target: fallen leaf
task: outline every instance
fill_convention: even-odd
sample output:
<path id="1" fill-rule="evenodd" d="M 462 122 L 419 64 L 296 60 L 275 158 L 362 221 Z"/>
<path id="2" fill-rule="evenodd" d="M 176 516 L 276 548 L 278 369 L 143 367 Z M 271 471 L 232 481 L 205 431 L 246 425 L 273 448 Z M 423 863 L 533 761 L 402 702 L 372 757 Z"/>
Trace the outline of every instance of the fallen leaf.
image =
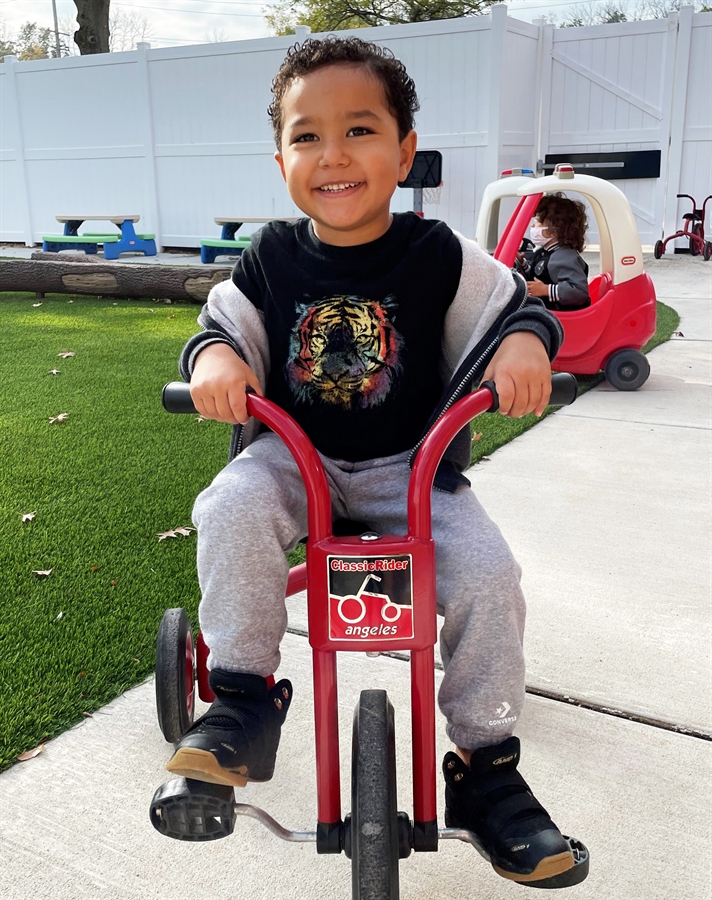
<path id="1" fill-rule="evenodd" d="M 33 512 L 22 514 L 21 519 L 22 523 L 33 520 L 36 516 L 36 512 L 34 510 Z"/>
<path id="2" fill-rule="evenodd" d="M 45 744 L 41 744 L 31 750 L 26 751 L 18 755 L 17 758 L 20 761 L 26 761 L 34 758 L 44 751 L 45 747 Z"/>
<path id="3" fill-rule="evenodd" d="M 203 416 L 199 414 L 196 418 L 197 423 L 199 423 L 199 424 L 207 420 L 206 417 Z"/>
<path id="4" fill-rule="evenodd" d="M 482 461 L 490 461 L 490 457 L 488 456 L 483 456 L 479 459 Z"/>
<path id="5" fill-rule="evenodd" d="M 76 301 L 72 300 L 68 300 L 67 302 L 69 303 L 73 303 Z"/>
<path id="6" fill-rule="evenodd" d="M 175 318 L 175 314 L 169 314 L 167 317 L 168 319 L 172 319 Z"/>
<path id="7" fill-rule="evenodd" d="M 158 533 L 158 538 L 159 542 L 165 539 L 169 538 L 173 538 L 177 536 L 175 531 L 170 530 L 163 533 Z"/>
<path id="8" fill-rule="evenodd" d="M 32 304 L 33 308 L 34 306 L 35 308 L 40 306 L 43 305 L 42 302 L 40 302 Z"/>
<path id="9" fill-rule="evenodd" d="M 140 664 L 140 660 L 136 658 L 132 658 L 132 662 L 136 664 Z"/>
<path id="10" fill-rule="evenodd" d="M 62 423 L 67 419 L 69 414 L 65 413 L 61 413 L 55 417 L 50 417 L 49 424 Z"/>
<path id="11" fill-rule="evenodd" d="M 673 331 L 673 336 L 684 337 L 684 333 L 680 331 L 675 331 L 674 333 Z"/>
<path id="12" fill-rule="evenodd" d="M 93 717 L 92 714 L 86 711 L 83 711 L 82 714 L 84 717 L 89 718 Z"/>
<path id="13" fill-rule="evenodd" d="M 111 586 L 115 586 L 117 585 L 117 581 L 115 580 L 111 580 L 110 583 Z"/>
<path id="14" fill-rule="evenodd" d="M 100 570 L 100 567 L 98 566 L 92 566 L 91 569 L 92 572 L 96 572 Z"/>
<path id="15" fill-rule="evenodd" d="M 196 529 L 192 527 L 180 527 L 173 530 L 176 534 L 180 534 L 184 536 L 187 536 Z"/>
<path id="16" fill-rule="evenodd" d="M 483 437 L 482 433 L 475 432 L 472 438 L 473 443 L 478 441 Z"/>
<path id="17" fill-rule="evenodd" d="M 79 677 L 85 677 L 86 673 L 85 671 L 82 671 L 79 673 Z"/>
<path id="18" fill-rule="evenodd" d="M 114 303 L 111 305 L 118 306 L 118 303 Z"/>
<path id="19" fill-rule="evenodd" d="M 61 371 L 56 369 L 51 369 L 53 370 L 49 370 L 47 374 L 50 374 L 55 376 L 61 374 Z"/>
<path id="20" fill-rule="evenodd" d="M 148 311 L 153 313 L 154 311 L 155 313 L 155 309 L 151 308 L 149 308 Z"/>
<path id="21" fill-rule="evenodd" d="M 58 615 L 56 617 L 56 621 L 62 618 L 63 617 L 63 613 L 61 610 Z"/>
<path id="22" fill-rule="evenodd" d="M 48 570 L 32 570 L 32 573 L 37 575 L 41 577 L 46 577 L 50 575 L 53 570 L 52 568 Z"/>
<path id="23" fill-rule="evenodd" d="M 67 358 L 76 356 L 75 352 L 71 351 L 64 351 L 60 353 L 59 352 L 58 357 L 63 358 Z"/>

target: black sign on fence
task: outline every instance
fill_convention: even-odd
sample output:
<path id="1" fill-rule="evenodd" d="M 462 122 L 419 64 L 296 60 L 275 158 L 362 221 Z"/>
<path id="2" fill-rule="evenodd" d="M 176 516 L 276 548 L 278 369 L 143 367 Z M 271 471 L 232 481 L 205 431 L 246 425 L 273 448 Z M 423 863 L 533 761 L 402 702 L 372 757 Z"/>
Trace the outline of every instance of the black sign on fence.
<path id="1" fill-rule="evenodd" d="M 590 175 L 607 180 L 654 178 L 660 177 L 661 163 L 661 150 L 643 150 L 637 151 L 575 153 L 566 152 L 546 155 L 543 164 L 540 163 L 539 171 L 546 175 L 552 174 L 556 165 L 560 163 L 570 163 L 577 173 Z"/>

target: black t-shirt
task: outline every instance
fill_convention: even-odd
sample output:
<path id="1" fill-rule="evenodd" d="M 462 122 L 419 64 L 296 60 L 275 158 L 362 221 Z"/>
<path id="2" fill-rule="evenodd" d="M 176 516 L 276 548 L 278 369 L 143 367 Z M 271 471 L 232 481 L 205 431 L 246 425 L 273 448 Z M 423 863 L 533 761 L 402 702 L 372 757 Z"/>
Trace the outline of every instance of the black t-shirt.
<path id="1" fill-rule="evenodd" d="M 238 260 L 232 276 L 237 287 L 263 313 L 272 364 L 265 394 L 297 420 L 315 445 L 325 456 L 354 462 L 398 453 L 414 447 L 439 399 L 443 387 L 438 373 L 444 318 L 458 288 L 463 263 L 460 243 L 446 224 L 407 213 L 394 215 L 389 231 L 374 242 L 345 248 L 324 243 L 316 237 L 309 218 L 292 224 L 276 221 L 261 229 Z"/>

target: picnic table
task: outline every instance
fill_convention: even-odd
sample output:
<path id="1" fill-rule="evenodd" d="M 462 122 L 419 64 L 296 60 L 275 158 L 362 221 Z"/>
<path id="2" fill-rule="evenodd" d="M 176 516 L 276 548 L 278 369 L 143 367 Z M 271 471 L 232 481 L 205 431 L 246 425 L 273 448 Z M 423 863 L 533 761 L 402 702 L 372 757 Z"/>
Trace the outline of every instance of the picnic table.
<path id="1" fill-rule="evenodd" d="M 76 214 L 74 215 L 56 215 L 57 221 L 64 224 L 63 235 L 43 235 L 43 252 L 54 252 L 69 249 L 83 250 L 86 254 L 97 254 L 99 245 L 103 245 L 105 259 L 118 259 L 120 254 L 126 252 L 135 252 L 150 256 L 156 256 L 155 234 L 137 234 L 133 225 L 140 220 L 140 215 L 100 215 Z M 95 221 L 110 222 L 120 228 L 119 232 L 105 233 L 89 233 L 79 234 L 79 229 L 85 221 Z"/>
<path id="2" fill-rule="evenodd" d="M 236 238 L 236 233 L 244 223 L 252 223 L 263 224 L 276 220 L 290 222 L 298 221 L 298 217 L 284 217 L 280 216 L 258 217 L 234 216 L 230 217 L 215 217 L 214 220 L 216 224 L 221 226 L 221 234 L 219 239 L 207 239 L 201 240 L 201 263 L 213 263 L 218 255 L 240 255 L 250 242 L 249 237 Z"/>

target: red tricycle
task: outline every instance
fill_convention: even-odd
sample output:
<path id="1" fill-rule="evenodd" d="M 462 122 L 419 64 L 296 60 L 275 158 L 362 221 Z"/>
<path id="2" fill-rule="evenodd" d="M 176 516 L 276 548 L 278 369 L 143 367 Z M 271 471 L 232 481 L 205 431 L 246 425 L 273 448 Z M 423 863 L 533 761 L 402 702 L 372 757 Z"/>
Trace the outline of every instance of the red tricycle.
<path id="1" fill-rule="evenodd" d="M 554 311 L 564 330 L 564 342 L 552 365 L 553 370 L 579 374 L 593 375 L 603 369 L 608 382 L 618 390 L 631 391 L 640 387 L 648 378 L 651 367 L 641 349 L 656 331 L 656 297 L 652 281 L 643 269 L 642 247 L 633 215 L 625 195 L 610 182 L 592 176 L 577 174 L 570 164 L 558 164 L 553 175 L 540 178 L 521 174 L 508 175 L 488 185 L 484 191 L 475 237 L 482 248 L 492 252 L 495 258 L 511 268 L 533 215 L 544 193 L 569 190 L 583 195 L 589 202 L 596 218 L 600 245 L 600 273 L 589 282 L 590 306 L 574 311 Z M 496 246 L 497 224 L 500 202 L 505 197 L 521 197 Z"/>
<path id="2" fill-rule="evenodd" d="M 706 241 L 704 228 L 707 202 L 712 199 L 712 195 L 706 197 L 701 209 L 697 208 L 695 198 L 686 194 L 677 194 L 678 199 L 686 198 L 692 200 L 692 212 L 683 214 L 684 225 L 682 229 L 664 239 L 656 241 L 654 249 L 654 258 L 659 259 L 664 255 L 666 246 L 670 241 L 683 238 L 689 239 L 689 251 L 691 255 L 703 255 L 704 261 L 709 261 L 712 256 L 712 242 Z"/>
<path id="3" fill-rule="evenodd" d="M 495 386 L 489 383 L 455 403 L 431 428 L 414 461 L 408 495 L 408 533 L 400 536 L 384 536 L 368 530 L 345 537 L 333 537 L 330 491 L 321 459 L 301 427 L 275 404 L 253 393 L 248 394 L 247 410 L 282 438 L 295 459 L 305 483 L 308 500 L 308 535 L 305 563 L 290 570 L 286 596 L 308 589 L 309 642 L 313 653 L 317 802 L 317 823 L 315 831 L 291 831 L 278 824 L 268 813 L 249 804 L 235 803 L 234 788 L 177 777 L 156 790 L 150 809 L 151 822 L 160 833 L 185 841 L 206 841 L 232 834 L 238 814 L 254 817 L 284 841 L 315 842 L 317 853 L 346 854 L 352 861 L 353 900 L 397 900 L 399 893 L 398 863 L 412 852 L 436 851 L 442 839 L 468 841 L 488 860 L 477 836 L 467 829 L 438 827 L 436 793 L 435 694 L 434 644 L 436 640 L 435 546 L 431 534 L 431 492 L 437 467 L 450 441 L 475 415 L 497 409 Z M 413 818 L 397 808 L 394 713 L 385 691 L 364 689 L 355 712 L 353 729 L 351 813 L 342 818 L 339 757 L 336 651 L 377 653 L 396 650 L 410 650 L 412 723 Z M 167 610 L 160 627 L 157 645 L 156 690 L 159 724 L 167 741 L 178 742 L 193 720 L 196 675 L 200 698 L 209 702 L 213 697 L 207 682 L 207 649 L 199 636 L 195 644 L 184 609 Z M 581 842 L 567 837 L 575 865 L 563 873 L 526 884 L 541 888 L 561 888 L 579 883 L 588 875 L 589 852 Z M 170 412 L 195 412 L 187 384 L 173 383 L 164 387 L 163 404 Z M 577 389 L 575 377 L 564 374 L 553 376 L 552 406 L 573 402 Z M 377 572 L 397 569 L 396 591 L 380 592 Z M 364 573 L 358 591 L 347 587 L 341 571 Z"/>

